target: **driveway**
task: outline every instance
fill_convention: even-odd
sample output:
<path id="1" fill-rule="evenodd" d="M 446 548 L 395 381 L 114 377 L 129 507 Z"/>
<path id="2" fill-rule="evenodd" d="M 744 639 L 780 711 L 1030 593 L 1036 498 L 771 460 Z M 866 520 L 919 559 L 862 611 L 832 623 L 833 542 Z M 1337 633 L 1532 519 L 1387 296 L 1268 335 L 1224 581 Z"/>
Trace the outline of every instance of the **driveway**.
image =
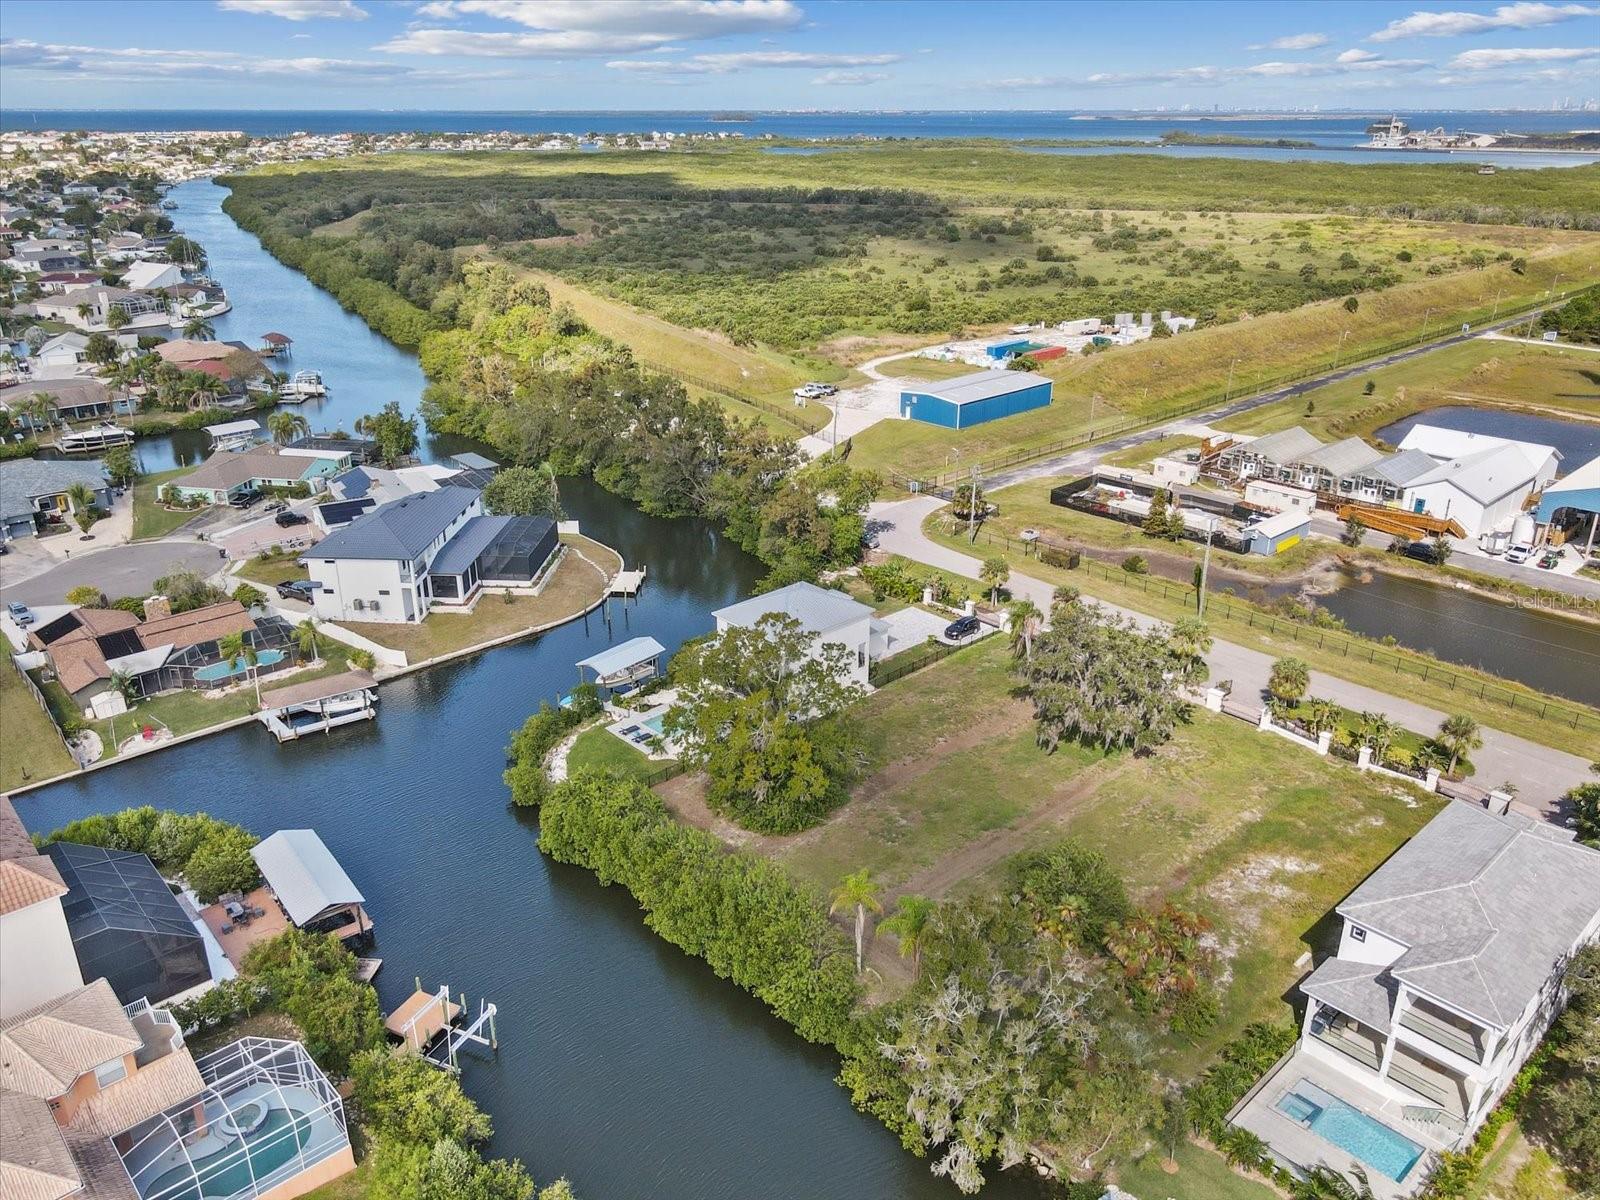
<path id="1" fill-rule="evenodd" d="M 907 607 L 878 618 L 887 627 L 886 638 L 886 647 L 879 661 L 923 644 L 931 637 L 939 639 L 952 620 L 915 607 Z"/>
<path id="2" fill-rule="evenodd" d="M 61 604 L 67 592 L 80 585 L 94 585 L 112 599 L 129 595 L 141 595 L 152 591 L 155 580 L 176 568 L 193 569 L 209 577 L 223 564 L 217 547 L 189 539 L 145 542 L 74 553 L 60 564 L 12 584 L 6 569 L 11 556 L 0 558 L 0 596 L 6 601 L 19 601 L 28 604 Z"/>
<path id="3" fill-rule="evenodd" d="M 1560 796 L 1580 783 L 1590 782 L 1589 760 L 1486 727 L 1482 731 L 1484 744 L 1473 756 L 1479 784 L 1492 787 L 1508 779 L 1518 786 L 1518 800 L 1551 816 L 1558 811 Z M 869 512 L 883 550 L 971 578 L 977 578 L 981 560 L 931 541 L 922 532 L 922 520 L 945 503 L 934 497 L 922 496 L 903 501 L 874 504 Z M 1316 671 L 1311 674 L 1310 693 L 1357 711 L 1380 711 L 1409 729 L 1426 734 L 1436 730 L 1447 714 L 1410 700 Z M 1208 658 L 1212 680 L 1233 680 L 1234 695 L 1254 699 L 1264 695 L 1274 659 L 1270 654 L 1217 639 Z M 1013 572 L 1007 586 L 1014 597 L 1031 599 L 1046 614 L 1050 608 L 1054 587 L 1041 580 Z M 1165 627 L 1163 622 L 1150 616 L 1095 600 L 1098 607 L 1125 617 L 1146 629 Z"/>

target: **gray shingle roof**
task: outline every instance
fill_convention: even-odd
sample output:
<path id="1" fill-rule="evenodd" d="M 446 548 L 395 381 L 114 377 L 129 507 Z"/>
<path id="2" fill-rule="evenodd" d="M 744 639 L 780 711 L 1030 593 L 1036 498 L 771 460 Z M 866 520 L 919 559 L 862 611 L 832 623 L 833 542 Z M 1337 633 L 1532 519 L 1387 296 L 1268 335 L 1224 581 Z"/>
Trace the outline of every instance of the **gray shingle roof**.
<path id="1" fill-rule="evenodd" d="M 902 391 L 936 396 L 956 405 L 963 405 L 1051 383 L 1048 379 L 1035 373 L 993 369 L 985 370 L 943 381 L 927 382 L 909 381 L 902 387 Z"/>
<path id="2" fill-rule="evenodd" d="M 715 611 L 714 617 L 729 626 L 753 627 L 765 614 L 779 613 L 795 618 L 805 630 L 815 633 L 827 632 L 854 620 L 871 616 L 872 609 L 843 593 L 805 582 L 798 582 Z"/>
<path id="3" fill-rule="evenodd" d="M 62 493 L 77 483 L 83 483 L 93 489 L 101 489 L 108 485 L 100 460 L 76 461 L 25 458 L 0 463 L 0 516 L 11 517 L 33 511 L 32 498 Z"/>
<path id="4" fill-rule="evenodd" d="M 316 546 L 316 558 L 390 560 L 413 559 L 430 545 L 448 526 L 478 499 L 477 490 L 447 486 L 434 491 L 409 495 L 382 505 L 331 534 Z"/>
<path id="5" fill-rule="evenodd" d="M 1496 816 L 1465 802 L 1453 802 L 1337 906 L 1341 916 L 1409 947 L 1388 969 L 1395 978 L 1496 1028 L 1509 1026 L 1546 985 L 1564 957 L 1600 914 L 1600 853 L 1564 839 L 1560 831 L 1516 816 Z"/>

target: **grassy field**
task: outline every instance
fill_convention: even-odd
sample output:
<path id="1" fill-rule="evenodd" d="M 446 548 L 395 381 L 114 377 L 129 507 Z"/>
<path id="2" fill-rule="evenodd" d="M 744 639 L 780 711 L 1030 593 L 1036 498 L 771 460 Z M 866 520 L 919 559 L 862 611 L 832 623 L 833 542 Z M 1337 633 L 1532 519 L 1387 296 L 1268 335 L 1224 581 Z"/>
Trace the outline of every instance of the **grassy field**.
<path id="1" fill-rule="evenodd" d="M 40 707 L 26 686 L 19 672 L 9 665 L 0 669 L 0 792 L 5 792 L 29 782 L 48 778 L 72 770 L 75 764 L 63 745 L 50 717 Z"/>
<path id="2" fill-rule="evenodd" d="M 615 552 L 589 539 L 564 535 L 562 540 L 569 548 L 553 577 L 537 596 L 517 595 L 506 601 L 502 592 L 482 594 L 471 614 L 433 613 L 420 623 L 340 622 L 345 627 L 384 646 L 403 651 L 412 665 L 574 617 L 586 610 L 603 594 L 604 581 L 599 569 L 574 551 L 580 551 L 609 572 L 621 567 Z"/>
<path id="3" fill-rule="evenodd" d="M 172 480 L 189 472 L 193 468 L 181 467 L 173 470 L 145 475 L 135 482 L 133 490 L 133 518 L 132 539 L 137 540 L 153 539 L 167 536 L 202 513 L 204 509 L 184 510 L 168 510 L 158 500 L 159 489 Z"/>
<path id="4" fill-rule="evenodd" d="M 238 577 L 251 583 L 269 588 L 281 582 L 309 579 L 309 571 L 297 561 L 301 555 L 297 552 L 274 556 L 269 553 L 259 554 L 246 561 L 237 573 Z"/>
<path id="5" fill-rule="evenodd" d="M 568 754 L 567 767 L 569 774 L 586 769 L 608 769 L 644 778 L 670 764 L 665 760 L 651 760 L 636 748 L 626 744 L 603 725 L 581 733 Z"/>
<path id="6" fill-rule="evenodd" d="M 1003 886 L 1012 857 L 1070 835 L 1107 854 L 1138 900 L 1155 903 L 1171 897 L 1211 919 L 1224 961 L 1223 1020 L 1202 1042 L 1166 1045 L 1168 1068 L 1181 1076 L 1198 1068 L 1215 1048 L 1253 1019 L 1283 1016 L 1281 995 L 1297 974 L 1295 963 L 1334 904 L 1437 810 L 1439 801 L 1272 738 L 1230 718 L 1197 711 L 1170 743 L 1144 758 L 1066 744 L 1052 756 L 1036 746 L 1030 705 L 1014 693 L 1009 651 L 1000 638 L 992 638 L 877 691 L 859 718 L 868 738 L 870 767 L 847 806 L 818 828 L 793 837 L 756 839 L 755 846 L 822 891 L 864 866 L 883 884 L 887 899 L 907 891 L 938 897 Z"/>
<path id="7" fill-rule="evenodd" d="M 1351 634 L 1322 632 L 1275 617 L 1276 631 L 1264 625 L 1261 612 L 1239 603 L 1216 603 L 1214 597 L 1206 616 L 1214 636 L 1277 656 L 1294 655 L 1306 661 L 1315 670 L 1382 690 L 1402 687 L 1409 698 L 1449 713 L 1468 712 L 1482 724 L 1556 749 L 1571 750 L 1573 729 L 1549 714 L 1578 711 L 1592 721 L 1600 721 L 1600 712 L 1567 700 L 1557 701 L 1523 685 L 1400 647 L 1384 647 Z M 936 541 L 970 555 L 1006 557 L 1013 569 L 1054 584 L 1069 584 L 1105 601 L 1170 620 L 1193 613 L 1193 601 L 1164 598 L 1158 583 L 1114 569 L 1108 574 L 1100 570 L 1055 568 L 997 544 L 987 545 L 981 537 L 976 545 L 942 532 L 937 514 L 925 524 L 925 532 Z M 1447 683 L 1449 677 L 1482 683 L 1487 691 L 1483 697 Z M 1368 650 L 1389 665 L 1377 668 L 1364 656 Z M 1392 666 L 1396 659 L 1408 664 L 1402 674 Z M 1553 706 L 1546 715 L 1540 709 L 1546 702 Z M 1497 698 L 1516 696 L 1516 704 Z M 1358 647 L 1347 654 L 1342 647 Z"/>
<path id="8" fill-rule="evenodd" d="M 1178 1169 L 1175 1173 L 1167 1174 L 1164 1153 L 1153 1150 L 1142 1158 L 1117 1166 L 1114 1180 L 1120 1188 L 1144 1200 L 1159 1200 L 1163 1197 L 1172 1197 L 1178 1200 L 1276 1200 L 1278 1193 L 1260 1181 L 1237 1173 L 1217 1154 L 1193 1143 L 1185 1142 L 1178 1147 L 1175 1157 Z"/>

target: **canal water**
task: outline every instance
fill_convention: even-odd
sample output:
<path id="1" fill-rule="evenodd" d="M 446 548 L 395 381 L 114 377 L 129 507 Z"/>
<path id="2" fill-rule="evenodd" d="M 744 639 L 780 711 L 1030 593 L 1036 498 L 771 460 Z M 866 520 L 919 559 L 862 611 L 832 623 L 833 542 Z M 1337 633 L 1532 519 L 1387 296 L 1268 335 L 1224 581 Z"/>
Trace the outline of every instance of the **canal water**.
<path id="1" fill-rule="evenodd" d="M 1563 461 L 1560 471 L 1564 474 L 1600 455 L 1600 423 L 1564 420 L 1524 413 L 1485 409 L 1460 405 L 1435 407 L 1409 416 L 1377 430 L 1374 436 L 1392 445 L 1397 445 L 1415 425 L 1422 424 L 1551 446 L 1561 454 Z"/>
<path id="2" fill-rule="evenodd" d="M 413 990 L 414 977 L 498 1004 L 499 1058 L 466 1066 L 465 1088 L 494 1119 L 493 1153 L 521 1157 L 541 1180 L 566 1173 L 584 1196 L 662 1200 L 745 1200 L 750 1197 L 951 1199 L 958 1194 L 875 1121 L 856 1112 L 835 1080 L 833 1053 L 804 1043 L 759 1003 L 650 932 L 628 894 L 540 856 L 534 817 L 510 809 L 501 774 L 508 735 L 540 702 L 571 688 L 577 660 L 633 635 L 653 635 L 670 651 L 713 628 L 711 610 L 750 594 L 763 568 L 703 521 L 650 518 L 584 479 L 563 481 L 563 503 L 586 531 L 650 570 L 640 598 L 528 640 L 384 685 L 376 721 L 281 746 L 258 727 L 239 728 L 20 797 L 17 809 L 30 829 L 45 832 L 79 816 L 145 803 L 237 821 L 263 836 L 279 828 L 315 827 L 360 886 L 377 924 L 381 1002 L 390 1009 Z M 391 397 L 413 409 L 422 383 L 414 358 L 383 342 L 302 277 L 276 263 L 215 210 L 222 189 L 191 183 L 178 191 L 180 225 L 201 241 L 238 307 L 218 334 L 250 338 L 275 327 L 296 338 L 297 361 L 324 371 L 335 388 L 324 412 L 345 423 Z M 992 1182 L 986 1193 L 1004 1198 L 1035 1194 L 1031 1175 Z"/>
<path id="3" fill-rule="evenodd" d="M 1343 620 L 1351 630 L 1377 639 L 1392 635 L 1400 645 L 1428 652 L 1445 661 L 1476 667 L 1508 679 L 1518 680 L 1545 692 L 1600 705 L 1600 628 L 1563 617 L 1556 611 L 1511 603 L 1404 576 L 1375 572 L 1316 598 L 1318 605 Z M 1586 613 L 1596 613 L 1592 600 Z"/>

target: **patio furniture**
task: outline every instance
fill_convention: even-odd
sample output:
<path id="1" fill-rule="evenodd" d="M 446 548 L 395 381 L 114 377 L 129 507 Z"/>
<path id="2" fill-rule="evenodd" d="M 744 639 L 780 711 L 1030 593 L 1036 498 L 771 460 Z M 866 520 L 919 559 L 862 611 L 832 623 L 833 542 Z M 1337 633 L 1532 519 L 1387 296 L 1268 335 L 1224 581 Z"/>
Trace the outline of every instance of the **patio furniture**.
<path id="1" fill-rule="evenodd" d="M 243 918 L 246 910 L 243 904 L 237 901 L 229 901 L 224 904 L 224 911 L 228 917 L 237 920 Z"/>
<path id="2" fill-rule="evenodd" d="M 248 910 L 252 918 L 260 918 L 266 915 L 265 909 L 259 906 L 248 906 Z"/>
<path id="3" fill-rule="evenodd" d="M 626 737 L 630 737 L 639 731 L 639 725 L 630 725 L 623 728 L 619 731 L 620 735 Z"/>
<path id="4" fill-rule="evenodd" d="M 224 922 L 219 928 L 219 932 L 224 935 L 230 934 L 234 932 L 235 926 L 231 923 Z"/>

